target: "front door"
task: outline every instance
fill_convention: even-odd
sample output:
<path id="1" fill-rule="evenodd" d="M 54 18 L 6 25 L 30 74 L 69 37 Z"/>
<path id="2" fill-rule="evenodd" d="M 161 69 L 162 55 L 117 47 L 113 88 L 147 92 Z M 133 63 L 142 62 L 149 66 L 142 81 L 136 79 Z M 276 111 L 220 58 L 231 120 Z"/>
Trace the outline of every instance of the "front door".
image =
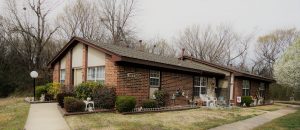
<path id="1" fill-rule="evenodd" d="M 74 86 L 76 86 L 80 84 L 81 82 L 82 84 L 82 69 L 80 68 L 76 68 L 78 69 L 74 69 L 74 76 L 73 74 L 74 78 L 73 76 L 74 80 Z"/>

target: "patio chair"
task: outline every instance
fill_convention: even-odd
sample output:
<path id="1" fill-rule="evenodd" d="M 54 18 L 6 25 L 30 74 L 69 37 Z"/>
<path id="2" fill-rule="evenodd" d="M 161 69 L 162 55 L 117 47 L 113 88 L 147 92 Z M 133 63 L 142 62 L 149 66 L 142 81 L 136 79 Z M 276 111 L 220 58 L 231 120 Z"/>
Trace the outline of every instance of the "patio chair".
<path id="1" fill-rule="evenodd" d="M 210 107 L 215 107 L 216 106 L 217 98 L 215 97 L 208 97 L 207 100 L 207 106 Z"/>
<path id="2" fill-rule="evenodd" d="M 226 106 L 226 102 L 223 96 L 219 96 L 221 97 L 218 97 L 217 104 L 219 106 Z"/>

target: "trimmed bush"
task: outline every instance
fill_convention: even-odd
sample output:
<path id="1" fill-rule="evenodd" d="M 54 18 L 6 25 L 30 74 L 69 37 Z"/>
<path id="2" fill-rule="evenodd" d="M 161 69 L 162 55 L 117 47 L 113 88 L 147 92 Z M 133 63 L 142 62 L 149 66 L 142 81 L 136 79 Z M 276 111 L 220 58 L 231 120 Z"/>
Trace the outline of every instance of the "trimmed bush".
<path id="1" fill-rule="evenodd" d="M 136 100 L 135 97 L 131 96 L 118 96 L 116 100 L 116 109 L 120 112 L 128 112 L 134 109 L 136 104 Z"/>
<path id="2" fill-rule="evenodd" d="M 158 107 L 157 102 L 157 101 L 150 99 L 151 100 L 146 100 L 142 103 L 142 107 L 145 108 L 157 108 Z"/>
<path id="3" fill-rule="evenodd" d="M 84 102 L 73 97 L 65 97 L 64 100 L 64 107 L 67 112 L 81 112 L 85 111 L 85 104 Z"/>
<path id="4" fill-rule="evenodd" d="M 243 106 L 244 102 L 248 108 L 252 102 L 253 101 L 251 96 L 242 96 L 241 99 L 241 103 Z"/>
<path id="5" fill-rule="evenodd" d="M 93 92 L 95 89 L 102 88 L 103 86 L 102 84 L 95 82 L 86 82 L 82 83 L 75 87 L 75 91 L 76 97 L 80 99 L 85 100 L 88 98 L 86 97 L 92 97 Z"/>
<path id="6" fill-rule="evenodd" d="M 112 88 L 102 87 L 104 88 L 99 88 L 94 90 L 93 95 L 92 95 L 94 103 L 95 103 L 95 107 L 97 108 L 101 108 L 110 109 L 114 108 L 116 99 L 116 94 L 114 89 Z"/>
<path id="7" fill-rule="evenodd" d="M 56 98 L 59 104 L 63 109 L 64 106 L 64 98 L 67 97 L 75 97 L 75 94 L 71 93 L 59 93 L 58 95 L 57 93 L 57 98 Z"/>
<path id="8" fill-rule="evenodd" d="M 167 92 L 163 90 L 156 90 L 154 93 L 154 94 L 156 98 L 155 100 L 156 100 L 158 104 L 158 108 L 159 107 L 165 106 L 168 99 L 168 97 L 169 97 Z"/>
<path id="9" fill-rule="evenodd" d="M 37 86 L 35 91 L 37 99 L 38 98 L 40 98 L 42 94 L 46 94 L 48 91 L 48 87 L 46 86 Z"/>
<path id="10" fill-rule="evenodd" d="M 60 91 L 61 84 L 56 82 L 52 82 L 54 83 L 49 83 L 45 85 L 48 87 L 48 93 L 52 95 L 53 95 L 53 96 L 56 100 L 57 95 Z"/>

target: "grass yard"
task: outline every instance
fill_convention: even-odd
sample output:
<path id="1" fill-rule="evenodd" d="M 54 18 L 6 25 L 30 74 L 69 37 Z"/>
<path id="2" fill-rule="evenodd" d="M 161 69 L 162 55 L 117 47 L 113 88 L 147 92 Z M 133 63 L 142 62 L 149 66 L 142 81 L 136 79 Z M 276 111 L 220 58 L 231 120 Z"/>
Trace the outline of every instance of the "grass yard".
<path id="1" fill-rule="evenodd" d="M 289 106 L 285 104 L 280 104 L 276 103 L 272 105 L 267 105 L 261 106 L 252 107 L 250 108 L 260 110 L 269 111 L 275 111 L 283 108 Z"/>
<path id="2" fill-rule="evenodd" d="M 276 119 L 257 128 L 254 130 L 300 130 L 300 109 L 298 109 L 296 113 L 292 113 L 282 117 Z"/>
<path id="3" fill-rule="evenodd" d="M 277 103 L 289 104 L 294 105 L 300 105 L 300 101 L 274 101 Z"/>
<path id="4" fill-rule="evenodd" d="M 5 99 L 0 99 L 0 129 L 3 130 L 20 130 L 24 129 L 24 127 L 27 117 L 29 109 L 29 104 L 24 102 L 23 99 L 24 98 L 3 98 Z"/>
<path id="5" fill-rule="evenodd" d="M 194 109 L 190 110 L 167 112 L 157 113 L 139 114 L 131 115 L 126 115 L 111 113 L 102 113 L 83 115 L 70 116 L 64 117 L 71 128 L 71 129 L 90 130 L 114 129 L 129 130 L 137 130 L 141 129 L 152 130 L 160 130 L 171 129 L 175 130 L 184 129 L 206 129 L 229 123 L 249 118 L 264 113 L 264 111 L 253 109 L 245 108 L 223 109 L 209 109 L 202 108 L 198 109 Z"/>

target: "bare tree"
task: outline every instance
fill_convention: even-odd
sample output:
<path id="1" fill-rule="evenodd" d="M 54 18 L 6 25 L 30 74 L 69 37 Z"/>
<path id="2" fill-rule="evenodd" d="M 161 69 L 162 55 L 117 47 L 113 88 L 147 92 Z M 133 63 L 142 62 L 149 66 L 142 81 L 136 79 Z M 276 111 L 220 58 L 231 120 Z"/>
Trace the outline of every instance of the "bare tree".
<path id="1" fill-rule="evenodd" d="M 58 27 L 51 28 L 50 24 L 47 20 L 47 16 L 48 16 L 51 10 L 45 3 L 45 1 L 39 0 L 27 0 L 27 6 L 20 10 L 15 0 L 7 1 L 8 13 L 9 13 L 8 24 L 9 28 L 8 30 L 11 36 L 5 39 L 12 46 L 15 48 L 25 62 L 29 61 L 28 64 L 28 69 L 40 69 L 44 63 L 40 61 L 43 59 L 42 53 L 45 49 L 45 46 L 50 43 L 53 34 L 57 31 Z"/>
<path id="2" fill-rule="evenodd" d="M 246 54 L 248 48 L 248 44 L 253 36 L 249 35 L 246 36 L 238 35 L 230 26 L 222 25 L 215 27 L 207 26 L 203 28 L 197 25 L 195 25 L 185 29 L 183 33 L 178 38 L 177 43 L 180 48 L 184 48 L 189 54 L 199 59 L 205 60 L 211 62 L 225 65 L 229 65 L 235 63 L 234 61 L 238 59 Z"/>
<path id="3" fill-rule="evenodd" d="M 86 1 L 78 0 L 74 3 L 67 4 L 64 10 L 57 18 L 58 25 L 60 26 L 60 33 L 64 40 L 65 39 L 69 39 L 74 36 L 77 36 L 96 41 L 103 41 L 105 37 L 104 27 L 102 23 L 98 21 L 102 20 L 97 15 L 98 11 L 97 6 L 94 2 L 88 0 Z"/>
<path id="4" fill-rule="evenodd" d="M 252 68 L 252 71 L 265 76 L 272 77 L 273 75 L 273 66 L 276 61 L 282 54 L 291 43 L 295 42 L 300 35 L 300 32 L 298 31 L 294 28 L 290 29 L 278 29 L 273 31 L 268 34 L 259 37 L 258 39 L 258 43 L 256 49 L 256 59 L 254 60 L 254 64 Z"/>
<path id="5" fill-rule="evenodd" d="M 141 42 L 141 40 L 139 44 L 136 44 L 135 48 L 138 50 L 147 52 L 163 56 L 174 57 L 175 57 L 177 52 L 176 48 L 170 45 L 167 41 L 167 40 L 157 37 L 155 38 L 154 38 L 145 42 Z"/>
<path id="6" fill-rule="evenodd" d="M 130 47 L 129 43 L 130 44 L 135 42 L 130 42 L 131 39 L 134 39 L 133 33 L 134 33 L 133 29 L 134 29 L 130 24 L 132 23 L 131 19 L 136 13 L 136 1 L 134 0 L 100 0 L 99 3 L 101 7 L 100 9 L 99 7 L 100 13 L 101 21 L 107 30 L 110 38 L 109 41 L 114 44 L 124 44 Z"/>

